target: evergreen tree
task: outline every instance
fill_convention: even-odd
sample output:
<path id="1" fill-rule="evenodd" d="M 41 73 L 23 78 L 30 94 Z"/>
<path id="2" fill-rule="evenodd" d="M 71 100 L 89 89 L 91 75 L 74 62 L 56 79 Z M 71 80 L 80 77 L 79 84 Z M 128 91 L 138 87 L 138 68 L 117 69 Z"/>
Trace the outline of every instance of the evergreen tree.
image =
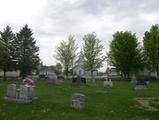
<path id="1" fill-rule="evenodd" d="M 16 59 L 17 62 L 18 60 L 18 69 L 20 70 L 20 74 L 23 78 L 24 77 L 27 75 L 31 74 L 32 71 L 38 68 L 36 67 L 38 66 L 40 61 L 38 51 L 39 51 L 39 47 L 36 46 L 36 42 L 34 38 L 33 39 L 33 34 L 32 30 L 27 26 L 29 25 L 25 25 L 19 32 L 19 33 L 16 34 L 16 38 L 13 44 L 13 45 L 16 50 L 14 51 L 16 51 L 14 55 Z"/>
<path id="2" fill-rule="evenodd" d="M 4 78 L 2 79 L 6 80 L 6 72 L 14 68 L 14 60 L 13 55 L 12 53 L 14 52 L 13 48 L 12 43 L 14 40 L 14 35 L 10 26 L 6 26 L 6 27 L 1 33 L 0 31 L 1 38 L 3 41 L 4 42 L 3 47 L 5 46 L 5 48 L 3 48 L 2 52 L 1 50 L 2 56 L 1 56 L 3 59 L 2 66 L 1 66 L 3 70 L 4 74 Z"/>

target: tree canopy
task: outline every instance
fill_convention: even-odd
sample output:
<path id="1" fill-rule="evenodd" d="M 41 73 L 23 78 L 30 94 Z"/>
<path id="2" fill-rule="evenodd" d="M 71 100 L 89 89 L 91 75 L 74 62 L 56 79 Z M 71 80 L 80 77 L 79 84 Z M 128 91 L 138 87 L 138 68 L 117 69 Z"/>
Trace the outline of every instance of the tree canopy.
<path id="1" fill-rule="evenodd" d="M 71 69 L 72 69 L 76 61 L 77 55 L 77 47 L 78 49 L 75 38 L 73 38 L 75 37 L 71 35 L 67 38 L 69 39 L 66 41 L 63 40 L 57 48 L 56 51 L 56 57 L 57 61 L 61 64 L 64 70 L 65 75 L 68 76 L 68 74 L 70 70 Z"/>
<path id="2" fill-rule="evenodd" d="M 1 58 L 2 62 L 1 67 L 3 69 L 4 73 L 4 80 L 6 80 L 6 72 L 14 68 L 16 66 L 13 66 L 14 61 L 13 52 L 14 52 L 12 44 L 14 40 L 14 33 L 13 33 L 11 28 L 10 26 L 6 26 L 6 27 L 1 33 L 0 31 L 1 38 L 2 42 L 1 40 L 2 47 L 1 50 L 2 48 L 1 52 L 2 56 L 1 55 L 2 60 Z"/>
<path id="3" fill-rule="evenodd" d="M 13 45 L 16 52 L 15 51 L 14 55 L 16 59 L 17 62 L 18 60 L 18 69 L 20 70 L 21 74 L 21 76 L 25 76 L 31 74 L 32 71 L 36 69 L 39 64 L 39 60 L 40 61 L 38 50 L 39 52 L 39 47 L 36 46 L 36 42 L 34 38 L 33 39 L 33 34 L 32 30 L 27 26 L 29 25 L 25 25 L 16 35 L 15 41 L 14 41 Z"/>
<path id="4" fill-rule="evenodd" d="M 101 42 L 97 37 L 95 33 L 89 33 L 91 34 L 86 34 L 83 39 L 84 41 L 84 43 L 82 52 L 84 61 L 84 65 L 86 70 L 91 72 L 92 80 L 93 82 L 93 71 L 97 70 L 98 68 L 102 67 L 102 64 L 105 59 L 105 55 L 104 57 L 103 52 L 104 47 L 102 46 Z"/>
<path id="5" fill-rule="evenodd" d="M 123 32 L 122 30 L 121 32 L 117 32 L 113 35 L 113 39 L 110 45 L 110 52 L 108 54 L 109 59 L 114 66 L 120 71 L 124 74 L 125 78 L 127 76 L 129 79 L 129 74 L 135 72 L 143 67 L 143 60 L 141 48 L 139 43 L 137 39 L 135 34 L 127 31 Z"/>
<path id="6" fill-rule="evenodd" d="M 149 31 L 146 31 L 143 38 L 144 50 L 147 60 L 147 62 L 149 66 L 151 69 L 152 70 L 157 72 L 157 78 L 159 78 L 159 25 L 153 25 Z"/>

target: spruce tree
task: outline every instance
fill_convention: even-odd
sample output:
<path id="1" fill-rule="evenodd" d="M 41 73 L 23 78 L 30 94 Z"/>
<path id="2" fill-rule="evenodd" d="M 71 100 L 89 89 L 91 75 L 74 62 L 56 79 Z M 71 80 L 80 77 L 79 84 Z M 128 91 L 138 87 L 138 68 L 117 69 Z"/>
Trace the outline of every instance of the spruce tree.
<path id="1" fill-rule="evenodd" d="M 12 43 L 14 40 L 14 36 L 15 36 L 13 32 L 12 31 L 11 27 L 10 26 L 6 26 L 6 27 L 1 33 L 0 31 L 1 38 L 3 45 L 3 49 L 1 51 L 2 56 L 1 57 L 2 62 L 1 63 L 1 68 L 3 69 L 4 75 L 3 79 L 6 80 L 6 72 L 14 68 L 14 60 L 13 55 L 12 53 L 14 52 L 13 48 Z"/>
<path id="2" fill-rule="evenodd" d="M 36 69 L 39 64 L 39 60 L 40 62 L 38 51 L 39 51 L 39 47 L 36 46 L 36 42 L 34 38 L 33 39 L 33 34 L 32 30 L 27 26 L 29 25 L 25 25 L 19 32 L 19 33 L 16 34 L 16 38 L 13 44 L 13 46 L 14 46 L 16 50 L 14 51 L 16 51 L 14 55 L 16 59 L 17 62 L 18 60 L 18 68 L 20 71 L 20 75 L 23 77 L 27 76 L 25 75 L 29 75 L 33 72 L 32 71 Z"/>

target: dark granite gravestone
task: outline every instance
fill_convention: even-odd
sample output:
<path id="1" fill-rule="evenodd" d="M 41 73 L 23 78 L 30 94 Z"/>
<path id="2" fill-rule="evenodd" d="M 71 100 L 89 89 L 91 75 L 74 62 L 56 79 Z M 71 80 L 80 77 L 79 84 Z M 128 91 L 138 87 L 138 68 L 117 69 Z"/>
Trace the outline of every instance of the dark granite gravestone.
<path id="1" fill-rule="evenodd" d="M 65 78 L 63 75 L 58 75 L 57 78 L 58 82 L 61 82 L 59 83 L 64 82 Z"/>
<path id="2" fill-rule="evenodd" d="M 143 90 L 147 89 L 148 86 L 147 81 L 148 81 L 146 77 L 144 76 L 140 76 L 142 75 L 138 76 L 140 75 L 137 76 L 137 81 L 135 86 L 135 90 Z"/>
<path id="3" fill-rule="evenodd" d="M 86 84 L 86 78 L 78 76 L 73 78 L 72 79 L 72 84 L 76 86 L 85 86 Z"/>

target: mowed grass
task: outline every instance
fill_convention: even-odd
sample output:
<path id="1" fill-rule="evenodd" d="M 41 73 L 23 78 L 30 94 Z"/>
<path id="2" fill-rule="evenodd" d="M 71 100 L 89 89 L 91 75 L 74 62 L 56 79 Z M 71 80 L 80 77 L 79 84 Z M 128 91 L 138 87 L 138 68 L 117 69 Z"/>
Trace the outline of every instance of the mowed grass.
<path id="1" fill-rule="evenodd" d="M 135 91 L 133 85 L 126 81 L 113 81 L 114 85 L 112 89 L 103 88 L 103 82 L 99 81 L 95 83 L 90 83 L 85 87 L 75 87 L 71 86 L 70 82 L 68 81 L 59 85 L 52 86 L 47 84 L 44 80 L 39 80 L 36 84 L 36 90 L 38 99 L 28 104 L 21 104 L 10 102 L 4 100 L 6 93 L 8 82 L 0 82 L 0 120 L 159 120 L 159 111 L 149 111 L 144 109 L 138 108 L 133 98 L 140 97 L 159 97 L 159 82 L 154 82 L 150 83 L 149 89 L 142 91 Z M 86 108 L 80 111 L 70 108 L 70 98 L 71 94 L 76 92 L 86 94 Z"/>

